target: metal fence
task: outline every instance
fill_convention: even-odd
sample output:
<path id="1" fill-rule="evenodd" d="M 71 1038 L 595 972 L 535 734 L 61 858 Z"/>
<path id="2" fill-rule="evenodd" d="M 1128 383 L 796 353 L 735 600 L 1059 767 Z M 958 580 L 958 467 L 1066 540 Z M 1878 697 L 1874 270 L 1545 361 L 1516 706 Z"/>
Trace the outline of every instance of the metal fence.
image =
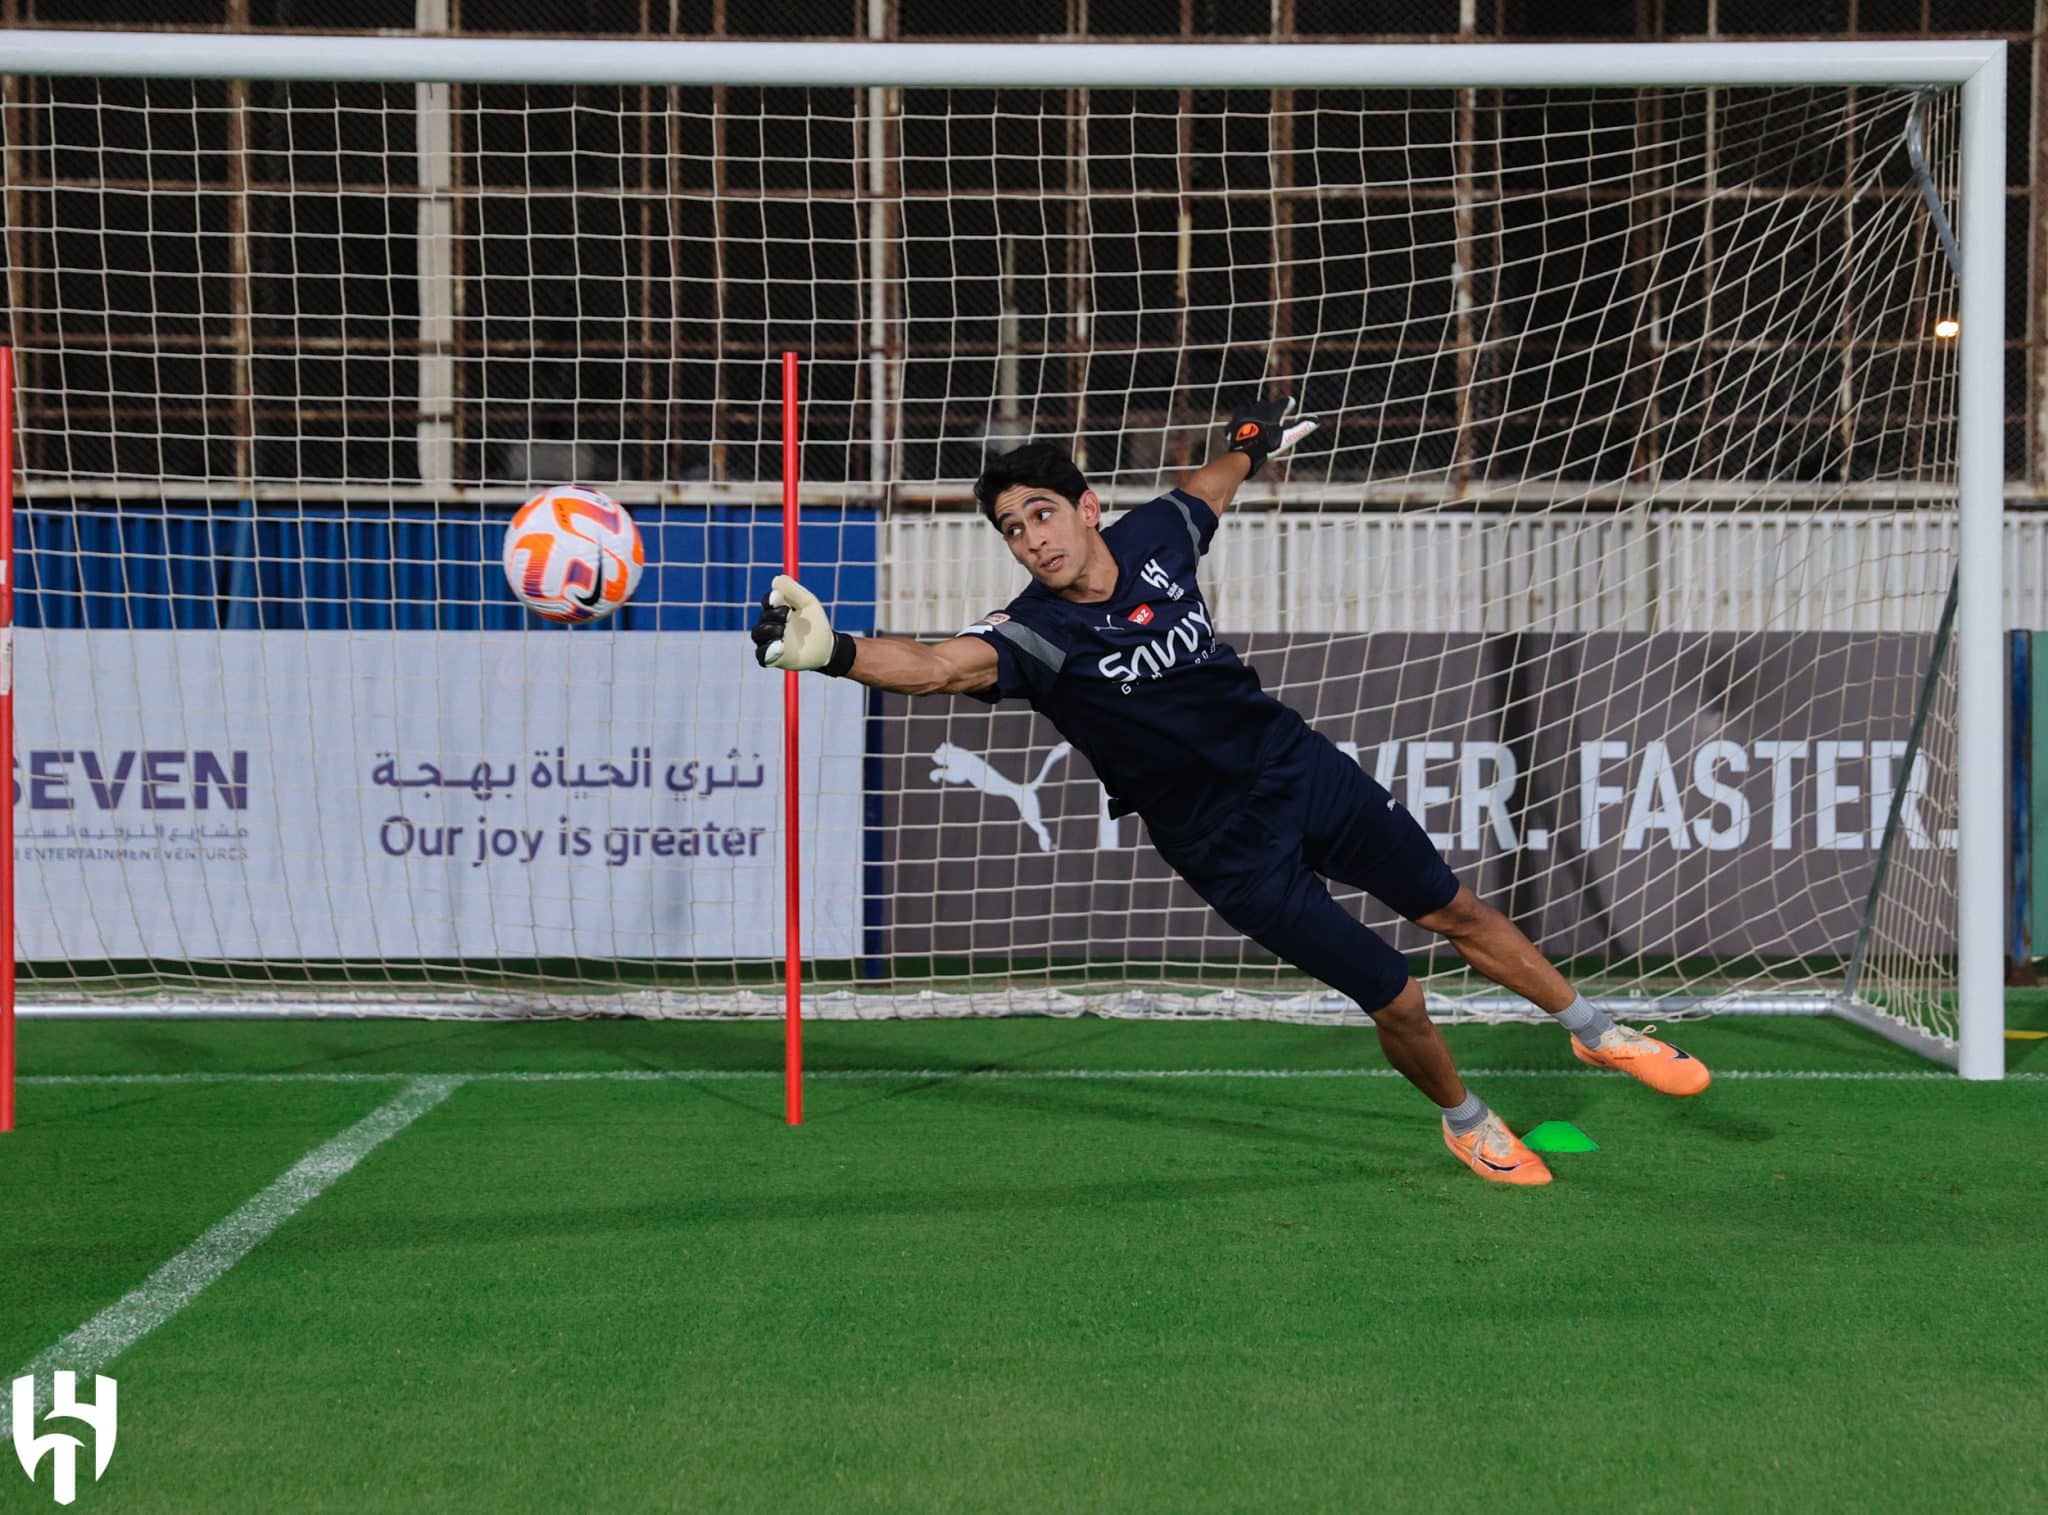
<path id="1" fill-rule="evenodd" d="M 775 294 L 793 282 L 775 218 L 795 210 L 845 224 L 848 250 L 878 198 L 895 219 L 882 243 L 903 243 L 931 207 L 919 201 L 918 174 L 972 112 L 879 90 L 801 107 L 759 89 L 558 91 L 538 85 L 514 112 L 480 88 L 372 87 L 295 93 L 246 82 L 199 86 L 8 79 L 4 101 L 7 257 L 13 341 L 28 352 L 24 420 L 30 473 L 80 477 L 131 472 L 117 454 L 122 438 L 168 422 L 198 450 L 167 471 L 244 491 L 266 479 L 307 479 L 310 498 L 355 485 L 415 490 L 420 499 L 472 493 L 546 474 L 661 480 L 684 498 L 743 498 L 775 473 L 763 411 L 766 359 L 799 335 L 824 362 L 876 356 L 892 372 L 896 436 L 926 449 L 879 458 L 851 400 L 824 404 L 805 462 L 819 496 L 904 508 L 959 501 L 945 393 L 921 393 L 917 375 L 1002 348 L 1052 366 L 1079 361 L 1077 277 L 1084 218 L 1103 209 L 1064 179 L 1033 196 L 991 180 L 990 193 L 1031 224 L 1021 273 L 993 214 L 986 269 L 898 270 L 883 288 L 885 309 L 807 304 L 801 320 Z M 1841 0 L 1765 7 L 1731 0 L 1548 7 L 1473 0 L 1405 0 L 1372 13 L 1383 31 L 1357 32 L 1358 8 L 1334 0 L 1278 0 L 1259 35 L 1282 40 L 1643 38 L 2004 34 L 2013 43 L 2006 473 L 2030 503 L 2048 480 L 2048 154 L 2036 117 L 2048 0 Z M 913 0 L 7 0 L 0 22 L 319 30 L 382 27 L 457 35 L 1211 38 L 1241 35 L 1238 12 L 1192 0 L 1031 0 L 967 11 Z M 78 344 L 53 279 L 66 262 L 59 240 L 89 225 L 129 297 L 104 335 L 106 454 L 55 456 L 82 411 L 55 412 L 68 378 L 36 352 Z M 1186 333 L 1137 331 L 1130 392 L 1092 416 L 1085 397 L 1100 387 L 1083 374 L 1039 384 L 1073 406 L 1039 421 L 1084 437 L 1161 437 L 1155 457 L 1117 455 L 1112 466 L 1172 467 L 1197 434 L 1147 395 L 1178 385 L 1171 355 Z M 1148 194 L 1229 219 L 1229 184 L 1207 184 L 1223 135 L 1240 127 L 1216 95 L 1183 88 L 1128 197 L 1135 232 Z M 1284 317 L 1307 261 L 1289 257 L 1290 239 L 1313 217 L 1313 185 L 1287 183 L 1286 92 L 1277 92 L 1270 137 L 1246 150 L 1272 157 L 1260 293 Z M 1488 404 L 1485 374 L 1431 388 L 1418 405 L 1389 405 L 1346 424 L 1381 428 L 1395 446 L 1418 429 L 1461 437 Z M 1464 147 L 1451 155 L 1444 209 L 1460 238 L 1503 232 L 1482 204 L 1516 170 L 1510 154 Z M 720 326 L 701 389 L 678 386 L 676 290 L 701 286 L 714 313 L 760 298 Z M 1457 142 L 1512 141 L 1517 102 L 1499 92 L 1457 91 L 1423 104 L 1458 118 Z M 329 249 L 386 258 L 376 308 L 325 307 Z M 950 280 L 957 318 L 934 326 L 885 307 L 920 277 Z M 702 191 L 732 212 L 707 236 L 678 237 L 678 197 Z M 163 266 L 151 233 L 196 215 L 194 266 Z M 1088 152 L 1078 91 L 1048 102 L 1069 138 L 1047 160 Z M 1648 151 L 1674 124 L 1646 108 L 1622 126 Z M 828 157 L 844 184 L 801 170 L 831 122 Z M 82 134 L 49 140 L 44 125 L 63 115 Z M 1365 477 L 1358 503 L 1397 503 Z M 809 270 L 821 286 L 844 285 L 847 269 Z M 1842 198 L 1853 223 L 1846 180 L 1814 191 Z M 1500 445 L 1493 461 L 1511 470 L 1517 453 Z"/>

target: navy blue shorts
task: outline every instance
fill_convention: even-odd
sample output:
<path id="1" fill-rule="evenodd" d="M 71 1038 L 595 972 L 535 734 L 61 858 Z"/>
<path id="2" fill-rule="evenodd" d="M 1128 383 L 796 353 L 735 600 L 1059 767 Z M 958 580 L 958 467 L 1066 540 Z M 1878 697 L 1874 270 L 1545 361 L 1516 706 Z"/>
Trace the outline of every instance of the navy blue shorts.
<path id="1" fill-rule="evenodd" d="M 1320 875 L 1365 892 L 1412 921 L 1450 904 L 1460 883 L 1423 829 L 1369 774 L 1326 739 L 1311 732 L 1282 753 L 1262 771 L 1243 800 L 1205 832 L 1152 839 L 1158 852 L 1226 922 L 1271 952 L 1353 999 L 1369 1013 L 1383 1009 L 1402 991 L 1410 975 L 1406 958 L 1333 900 Z"/>

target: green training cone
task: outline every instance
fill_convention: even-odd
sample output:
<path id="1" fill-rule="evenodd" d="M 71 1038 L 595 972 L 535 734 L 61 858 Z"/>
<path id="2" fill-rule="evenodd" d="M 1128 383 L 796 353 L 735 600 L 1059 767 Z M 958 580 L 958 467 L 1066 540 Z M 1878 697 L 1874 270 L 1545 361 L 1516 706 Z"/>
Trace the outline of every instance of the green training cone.
<path id="1" fill-rule="evenodd" d="M 1531 1150 L 1538 1152 L 1586 1152 L 1599 1150 L 1598 1144 L 1570 1122 L 1552 1120 L 1542 1123 L 1525 1134 L 1522 1139 Z"/>

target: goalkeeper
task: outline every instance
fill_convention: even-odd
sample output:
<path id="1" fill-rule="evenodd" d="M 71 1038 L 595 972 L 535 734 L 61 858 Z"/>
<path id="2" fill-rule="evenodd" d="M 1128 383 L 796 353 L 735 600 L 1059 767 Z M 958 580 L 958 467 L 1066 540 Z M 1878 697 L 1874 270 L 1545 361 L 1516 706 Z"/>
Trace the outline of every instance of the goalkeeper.
<path id="1" fill-rule="evenodd" d="M 763 667 L 822 671 L 896 694 L 1024 698 L 1089 759 L 1117 814 L 1139 813 L 1158 852 L 1232 927 L 1370 1011 L 1387 1060 L 1440 1107 L 1448 1148 L 1482 1178 L 1514 1184 L 1544 1184 L 1550 1171 L 1462 1081 L 1403 956 L 1334 901 L 1318 874 L 1364 890 L 1406 918 L 1446 938 L 1475 970 L 1557 1017 L 1582 1062 L 1626 1072 L 1665 1094 L 1694 1095 L 1710 1082 L 1705 1065 L 1668 1044 L 1617 1024 L 1584 1001 L 1513 923 L 1460 884 L 1419 824 L 1362 768 L 1261 688 L 1259 678 L 1213 631 L 1196 570 L 1240 484 L 1316 428 L 1314 418 L 1289 419 L 1292 399 L 1250 406 L 1231 423 L 1223 453 L 1182 479 L 1179 487 L 1102 528 L 1102 504 L 1065 452 L 1039 441 L 991 459 L 975 486 L 981 508 L 1033 582 L 1015 599 L 945 643 L 834 634 L 818 599 L 790 577 L 776 577 L 752 634 Z"/>

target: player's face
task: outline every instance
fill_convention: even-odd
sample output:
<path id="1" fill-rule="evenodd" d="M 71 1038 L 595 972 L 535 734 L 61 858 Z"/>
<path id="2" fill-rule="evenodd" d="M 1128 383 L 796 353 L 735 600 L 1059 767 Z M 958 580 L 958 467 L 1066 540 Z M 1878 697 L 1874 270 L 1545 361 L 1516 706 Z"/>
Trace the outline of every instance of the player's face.
<path id="1" fill-rule="evenodd" d="M 1092 489 L 1084 493 L 1078 503 L 1047 489 L 1019 484 L 999 495 L 992 518 L 1013 556 L 1039 583 L 1056 592 L 1072 587 L 1086 575 L 1102 545 L 1099 532 L 1100 504 Z"/>

